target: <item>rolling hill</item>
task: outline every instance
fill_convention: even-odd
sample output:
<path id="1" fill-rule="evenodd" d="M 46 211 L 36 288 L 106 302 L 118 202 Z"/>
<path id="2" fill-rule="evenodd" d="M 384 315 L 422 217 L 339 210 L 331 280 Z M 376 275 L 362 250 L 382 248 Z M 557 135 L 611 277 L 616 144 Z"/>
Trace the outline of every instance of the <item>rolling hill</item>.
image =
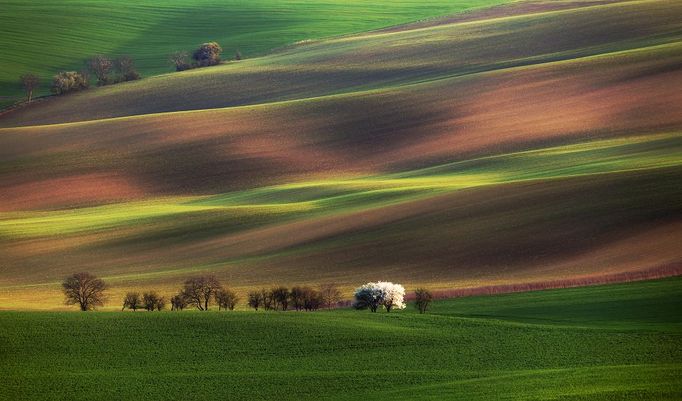
<path id="1" fill-rule="evenodd" d="M 72 0 L 67 2 L 1 0 L 0 5 L 0 46 L 3 56 L 0 60 L 0 95 L 11 99 L 21 95 L 17 77 L 26 72 L 36 72 L 43 80 L 42 93 L 48 93 L 50 78 L 61 70 L 80 70 L 86 57 L 102 53 L 116 56 L 126 54 L 132 56 L 143 75 L 150 76 L 172 71 L 168 58 L 173 51 L 195 49 L 199 43 L 215 40 L 225 45 L 226 59 L 232 59 L 238 49 L 245 57 L 261 55 L 281 47 L 326 37 L 361 32 L 501 3 L 505 0 L 431 0 L 427 2 L 410 0 L 365 0 L 333 1 L 254 0 L 250 1 L 229 0 L 131 1 Z"/>
<path id="2" fill-rule="evenodd" d="M 59 279 L 73 271 L 89 270 L 107 279 L 113 301 L 128 289 L 154 288 L 170 293 L 190 274 L 212 272 L 238 291 L 274 284 L 312 284 L 335 280 L 347 292 L 366 280 L 389 279 L 413 287 L 449 288 L 594 277 L 629 272 L 680 271 L 682 147 L 682 44 L 681 3 L 669 0 L 608 2 L 522 2 L 394 28 L 318 41 L 235 63 L 160 76 L 51 99 L 0 115 L 0 308 L 60 308 Z"/>

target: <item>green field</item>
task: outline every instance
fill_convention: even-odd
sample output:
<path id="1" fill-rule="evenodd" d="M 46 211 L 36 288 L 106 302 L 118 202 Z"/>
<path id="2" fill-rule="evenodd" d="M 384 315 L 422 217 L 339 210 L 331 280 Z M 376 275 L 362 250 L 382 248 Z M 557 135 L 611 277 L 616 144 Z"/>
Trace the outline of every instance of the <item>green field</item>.
<path id="1" fill-rule="evenodd" d="M 505 0 L 432 0 L 426 1 L 404 0 L 314 0 L 301 1 L 289 0 L 235 0 L 123 1 L 77 0 L 55 2 L 48 0 L 1 0 L 0 5 L 0 52 L 3 56 L 0 62 L 0 96 L 16 96 L 21 94 L 17 77 L 26 72 L 38 73 L 43 80 L 43 93 L 47 92 L 49 78 L 61 70 L 80 70 L 86 58 L 94 54 L 129 55 L 135 59 L 142 75 L 149 76 L 172 71 L 167 55 L 178 50 L 191 50 L 201 43 L 212 40 L 218 41 L 225 49 L 225 59 L 232 59 L 237 48 L 246 57 L 261 55 L 276 48 L 302 41 L 371 30 L 505 2 Z"/>
<path id="2" fill-rule="evenodd" d="M 4 368 L 0 381 L 0 398 L 10 400 L 166 400 L 225 399 L 236 400 L 281 399 L 286 400 L 415 399 L 438 400 L 677 400 L 682 394 L 682 278 L 657 281 L 436 301 L 429 314 L 419 315 L 412 309 L 391 313 L 343 310 L 313 312 L 137 312 L 61 313 L 53 312 L 0 312 L 0 362 Z"/>

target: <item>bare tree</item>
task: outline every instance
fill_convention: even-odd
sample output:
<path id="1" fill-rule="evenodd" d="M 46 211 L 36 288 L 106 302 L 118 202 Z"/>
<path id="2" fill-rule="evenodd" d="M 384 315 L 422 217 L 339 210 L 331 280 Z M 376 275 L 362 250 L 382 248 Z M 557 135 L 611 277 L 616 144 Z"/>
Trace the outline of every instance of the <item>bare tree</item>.
<path id="1" fill-rule="evenodd" d="M 259 307 L 263 304 L 263 297 L 262 292 L 258 291 L 253 291 L 248 293 L 248 305 L 253 308 L 257 311 Z"/>
<path id="2" fill-rule="evenodd" d="M 37 75 L 30 73 L 26 73 L 28 74 L 23 74 L 20 78 L 20 82 L 26 93 L 27 101 L 29 104 L 32 100 L 34 90 L 38 88 L 40 81 L 39 77 Z"/>
<path id="3" fill-rule="evenodd" d="M 142 303 L 144 308 L 148 311 L 153 311 L 155 310 L 160 297 L 159 297 L 157 293 L 153 291 L 149 291 L 151 292 L 145 292 L 142 297 Z"/>
<path id="4" fill-rule="evenodd" d="M 181 293 L 171 297 L 170 303 L 171 301 L 171 310 L 182 310 L 187 306 L 187 302 L 185 296 Z"/>
<path id="5" fill-rule="evenodd" d="M 307 311 L 313 311 L 318 310 L 323 303 L 323 298 L 320 292 L 316 291 L 316 290 L 309 287 L 304 287 L 303 290 L 304 309 Z"/>
<path id="6" fill-rule="evenodd" d="M 166 301 L 165 297 L 161 296 L 159 296 L 155 304 L 156 310 L 159 311 L 163 310 L 164 309 L 166 305 Z"/>
<path id="7" fill-rule="evenodd" d="M 271 291 L 275 310 L 276 309 L 280 308 L 284 311 L 288 310 L 289 296 L 289 292 L 288 288 L 280 286 L 272 289 Z"/>
<path id="8" fill-rule="evenodd" d="M 140 74 L 138 72 L 135 67 L 133 59 L 129 56 L 125 55 L 114 59 L 113 64 L 115 69 L 119 75 L 119 81 L 128 81 L 137 80 L 141 78 Z"/>
<path id="9" fill-rule="evenodd" d="M 107 85 L 110 81 L 109 74 L 113 66 L 112 60 L 105 56 L 101 55 L 96 55 L 85 61 L 88 68 L 96 77 L 98 81 L 98 85 Z"/>
<path id="10" fill-rule="evenodd" d="M 289 296 L 291 303 L 293 307 L 296 311 L 300 311 L 304 309 L 305 303 L 305 295 L 306 287 L 300 287 L 296 286 L 291 289 Z"/>
<path id="11" fill-rule="evenodd" d="M 191 68 L 189 61 L 189 54 L 185 51 L 178 51 L 173 53 L 169 57 L 170 61 L 177 71 L 183 71 Z"/>
<path id="12" fill-rule="evenodd" d="M 186 300 L 188 305 L 192 305 L 203 311 L 208 309 L 210 300 L 221 286 L 216 277 L 212 275 L 205 276 L 199 276 L 191 278 L 185 281 L 182 293 Z"/>
<path id="13" fill-rule="evenodd" d="M 239 299 L 236 294 L 232 291 L 228 289 L 223 288 L 219 288 L 215 293 L 215 298 L 220 310 L 224 309 L 227 310 L 234 310 L 235 307 Z"/>
<path id="14" fill-rule="evenodd" d="M 269 310 L 273 309 L 274 303 L 274 298 L 272 292 L 262 288 L 261 293 L 263 307 L 265 310 Z"/>
<path id="15" fill-rule="evenodd" d="M 103 306 L 105 301 L 104 291 L 107 287 L 104 281 L 91 274 L 86 272 L 74 274 L 68 277 L 63 281 L 62 285 L 66 300 L 66 305 L 71 305 L 78 304 L 81 311 L 87 311 L 92 310 L 97 306 Z"/>
<path id="16" fill-rule="evenodd" d="M 415 305 L 419 311 L 420 315 L 426 312 L 433 298 L 431 292 L 423 288 L 418 288 L 420 289 L 415 290 Z"/>
<path id="17" fill-rule="evenodd" d="M 134 311 L 142 306 L 140 294 L 136 292 L 128 292 L 124 298 L 122 310 L 126 309 L 126 308 L 130 309 Z"/>
<path id="18" fill-rule="evenodd" d="M 319 293 L 320 293 L 324 305 L 329 309 L 338 304 L 341 299 L 341 293 L 336 284 L 332 283 L 329 283 L 320 285 Z"/>

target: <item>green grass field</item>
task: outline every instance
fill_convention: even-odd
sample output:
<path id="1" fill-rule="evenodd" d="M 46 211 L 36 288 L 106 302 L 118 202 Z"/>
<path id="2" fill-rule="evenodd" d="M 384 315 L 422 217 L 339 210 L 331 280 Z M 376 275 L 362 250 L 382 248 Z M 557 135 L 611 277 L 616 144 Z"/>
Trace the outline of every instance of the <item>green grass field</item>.
<path id="1" fill-rule="evenodd" d="M 276 48 L 302 41 L 366 31 L 501 3 L 506 0 L 433 0 L 425 1 L 403 0 L 360 0 L 344 1 L 328 0 L 286 1 L 262 0 L 243 1 L 235 0 L 183 0 L 170 3 L 166 1 L 115 1 L 81 0 L 62 2 L 43 0 L 1 0 L 0 5 L 0 51 L 3 56 L 0 62 L 0 96 L 16 96 L 21 94 L 17 77 L 26 72 L 38 73 L 43 80 L 41 93 L 47 93 L 49 78 L 61 70 L 80 70 L 86 58 L 94 54 L 129 55 L 134 58 L 142 74 L 148 76 L 172 71 L 167 55 L 178 50 L 191 50 L 201 43 L 212 40 L 218 41 L 225 49 L 225 59 L 232 59 L 237 48 L 246 57 L 262 55 Z"/>
<path id="2" fill-rule="evenodd" d="M 682 278 L 657 281 L 436 301 L 430 313 L 421 316 L 412 309 L 390 313 L 344 310 L 315 312 L 135 312 L 56 313 L 50 312 L 0 312 L 0 362 L 4 368 L 0 381 L 0 398 L 10 400 L 177 400 L 214 399 L 247 400 L 271 399 L 296 400 L 404 399 L 447 400 L 677 400 L 682 394 Z"/>

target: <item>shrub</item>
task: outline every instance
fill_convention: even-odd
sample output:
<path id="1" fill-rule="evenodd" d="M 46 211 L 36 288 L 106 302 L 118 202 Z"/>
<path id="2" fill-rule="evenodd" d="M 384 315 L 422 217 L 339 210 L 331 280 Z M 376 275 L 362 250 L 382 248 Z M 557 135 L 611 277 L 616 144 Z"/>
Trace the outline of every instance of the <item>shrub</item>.
<path id="1" fill-rule="evenodd" d="M 135 67 L 134 62 L 132 58 L 124 55 L 114 60 L 114 67 L 118 74 L 117 81 L 123 82 L 128 81 L 137 80 L 141 78 Z"/>
<path id="2" fill-rule="evenodd" d="M 60 95 L 85 89 L 89 86 L 86 74 L 73 71 L 68 72 L 61 72 L 54 76 L 51 88 L 52 93 Z"/>
<path id="3" fill-rule="evenodd" d="M 97 79 L 98 86 L 109 84 L 110 82 L 109 74 L 112 69 L 114 64 L 113 64 L 112 60 L 105 56 L 101 55 L 95 55 L 86 61 L 86 64 L 89 70 L 94 74 Z"/>
<path id="4" fill-rule="evenodd" d="M 187 52 L 183 51 L 173 52 L 169 57 L 170 61 L 177 71 L 182 71 L 187 70 L 191 68 L 189 61 L 189 56 Z"/>
<path id="5" fill-rule="evenodd" d="M 220 55 L 222 52 L 222 48 L 218 43 L 214 42 L 209 42 L 201 45 L 198 49 L 194 51 L 192 57 L 198 67 L 202 67 L 216 65 L 221 62 Z"/>

